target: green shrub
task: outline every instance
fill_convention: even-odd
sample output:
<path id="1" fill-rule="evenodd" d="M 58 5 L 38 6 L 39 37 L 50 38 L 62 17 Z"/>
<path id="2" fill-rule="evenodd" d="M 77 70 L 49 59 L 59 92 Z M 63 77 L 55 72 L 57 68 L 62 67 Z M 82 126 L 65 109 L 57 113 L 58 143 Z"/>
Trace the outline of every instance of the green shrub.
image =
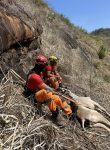
<path id="1" fill-rule="evenodd" d="M 48 18 L 51 22 L 56 19 L 57 15 L 56 13 L 52 12 L 48 14 Z"/>
<path id="2" fill-rule="evenodd" d="M 99 59 L 103 59 L 105 56 L 106 49 L 105 49 L 103 45 L 101 46 L 100 46 L 98 54 L 99 58 Z"/>
<path id="3" fill-rule="evenodd" d="M 48 8 L 48 4 L 46 3 L 42 0 L 33 0 L 33 4 L 34 2 L 37 6 L 41 7 L 45 7 Z"/>

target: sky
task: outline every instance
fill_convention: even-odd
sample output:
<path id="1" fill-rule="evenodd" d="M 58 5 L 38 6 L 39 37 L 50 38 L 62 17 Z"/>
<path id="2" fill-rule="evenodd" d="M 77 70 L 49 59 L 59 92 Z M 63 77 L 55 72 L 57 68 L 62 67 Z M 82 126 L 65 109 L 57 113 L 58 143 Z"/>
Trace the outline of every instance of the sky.
<path id="1" fill-rule="evenodd" d="M 80 27 L 84 29 L 88 32 L 90 32 L 96 29 L 103 28 L 110 28 L 110 0 L 46 0 L 44 1 L 48 2 L 49 6 L 55 10 L 57 12 L 64 15 L 66 17 L 75 25 Z"/>

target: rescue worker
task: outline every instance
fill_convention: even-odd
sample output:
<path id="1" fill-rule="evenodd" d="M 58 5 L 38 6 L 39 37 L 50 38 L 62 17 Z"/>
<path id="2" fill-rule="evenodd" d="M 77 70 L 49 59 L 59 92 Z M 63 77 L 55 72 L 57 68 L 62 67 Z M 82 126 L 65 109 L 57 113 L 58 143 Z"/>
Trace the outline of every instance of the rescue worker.
<path id="1" fill-rule="evenodd" d="M 45 103 L 47 104 L 49 108 L 52 113 L 52 117 L 55 119 L 57 118 L 58 114 L 58 106 L 63 110 L 66 115 L 70 115 L 72 112 L 71 108 L 67 103 L 66 101 L 62 99 L 56 94 L 55 93 L 53 89 L 46 84 L 44 82 L 42 78 L 41 77 L 41 73 L 44 68 L 45 67 L 46 67 L 48 60 L 45 56 L 41 55 L 39 55 L 38 57 L 37 55 L 35 67 L 32 69 L 28 76 L 26 84 L 28 90 L 35 93 L 35 101 L 38 103 Z"/>
<path id="2" fill-rule="evenodd" d="M 52 56 L 49 57 L 49 63 L 44 69 L 42 73 L 43 77 L 47 84 L 51 84 L 49 85 L 55 89 L 59 89 L 57 88 L 62 87 L 62 79 L 58 72 L 57 71 L 57 64 L 58 58 L 57 57 L 52 55 Z"/>

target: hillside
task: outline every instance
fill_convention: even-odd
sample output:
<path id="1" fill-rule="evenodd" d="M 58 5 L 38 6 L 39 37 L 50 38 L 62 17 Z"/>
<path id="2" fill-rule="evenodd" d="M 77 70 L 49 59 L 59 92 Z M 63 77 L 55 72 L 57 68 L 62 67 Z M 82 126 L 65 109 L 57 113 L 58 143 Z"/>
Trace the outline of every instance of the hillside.
<path id="1" fill-rule="evenodd" d="M 98 29 L 90 33 L 97 36 L 108 37 L 110 38 L 110 28 L 102 28 Z"/>
<path id="2" fill-rule="evenodd" d="M 22 78 L 26 79 L 26 75 L 31 68 L 33 67 L 36 54 L 44 54 L 48 57 L 52 54 L 56 55 L 59 58 L 58 69 L 63 78 L 63 84 L 65 85 L 75 93 L 79 95 L 83 95 L 91 96 L 91 98 L 98 102 L 110 112 L 110 105 L 109 101 L 110 97 L 110 55 L 109 46 L 104 43 L 105 37 L 102 39 L 102 35 L 97 36 L 93 34 L 88 34 L 83 30 L 70 23 L 70 21 L 62 15 L 58 14 L 54 11 L 45 3 L 40 0 L 0 0 L 0 11 L 7 13 L 20 19 L 21 21 L 20 26 L 23 22 L 32 32 L 31 40 L 27 41 L 30 36 L 22 36 L 18 34 L 17 39 L 11 37 L 12 35 L 7 37 L 10 39 L 6 41 L 9 46 L 1 49 L 0 54 L 0 76 L 1 84 L 0 86 L 1 90 L 0 94 L 2 95 L 5 94 L 5 97 L 1 98 L 4 102 L 0 104 L 0 113 L 2 114 L 13 115 L 17 118 L 13 118 L 13 116 L 6 116 L 9 121 L 8 125 L 6 124 L 5 128 L 0 128 L 1 132 L 3 130 L 2 134 L 2 138 L 0 140 L 1 144 L 5 143 L 3 149 L 34 149 L 38 150 L 42 149 L 59 150 L 71 150 L 75 149 L 82 150 L 105 149 L 105 150 L 109 149 L 109 136 L 107 132 L 102 130 L 94 129 L 87 129 L 87 132 L 82 131 L 80 126 L 78 123 L 76 129 L 74 129 L 74 124 L 65 119 L 66 128 L 61 129 L 56 125 L 51 122 L 48 117 L 48 112 L 46 115 L 47 118 L 41 116 L 37 114 L 36 109 L 31 102 L 22 96 L 23 87 L 13 81 L 10 77 L 5 76 L 10 69 L 14 69 Z M 107 50 L 104 59 L 99 59 L 98 54 L 101 45 L 104 45 Z M 44 110 L 48 111 L 44 106 Z M 12 130 L 6 130 L 7 128 Z M 14 139 L 11 141 L 11 137 Z M 11 148 L 9 147 L 11 142 Z"/>
<path id="3" fill-rule="evenodd" d="M 104 44 L 110 52 L 110 28 L 101 28 L 96 30 L 92 32 L 91 33 L 91 34 L 97 36 L 103 40 Z"/>

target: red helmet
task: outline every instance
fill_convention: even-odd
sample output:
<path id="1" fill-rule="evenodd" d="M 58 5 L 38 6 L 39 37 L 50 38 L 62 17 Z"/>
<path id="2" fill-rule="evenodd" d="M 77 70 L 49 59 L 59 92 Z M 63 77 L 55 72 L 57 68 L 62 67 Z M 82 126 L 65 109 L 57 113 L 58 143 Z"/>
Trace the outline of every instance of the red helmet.
<path id="1" fill-rule="evenodd" d="M 38 55 L 36 58 L 36 64 L 46 65 L 48 61 L 48 60 L 45 56 L 41 55 Z"/>

